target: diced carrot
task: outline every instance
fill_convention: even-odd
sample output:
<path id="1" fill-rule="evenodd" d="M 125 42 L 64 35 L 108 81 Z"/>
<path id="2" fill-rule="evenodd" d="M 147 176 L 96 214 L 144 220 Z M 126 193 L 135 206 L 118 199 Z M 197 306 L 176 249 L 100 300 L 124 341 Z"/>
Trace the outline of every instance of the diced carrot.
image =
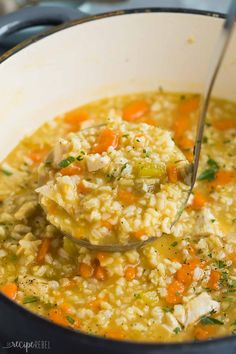
<path id="1" fill-rule="evenodd" d="M 49 310 L 49 319 L 55 323 L 64 326 L 68 326 L 69 324 L 65 317 L 63 313 L 60 309 L 56 308 L 54 308 Z"/>
<path id="2" fill-rule="evenodd" d="M 104 301 L 109 301 L 109 299 L 107 295 L 105 295 L 101 298 L 98 298 L 92 301 L 87 304 L 88 306 L 88 307 L 92 308 L 93 311 L 97 311 L 101 310 L 101 303 Z"/>
<path id="3" fill-rule="evenodd" d="M 223 131 L 231 129 L 236 129 L 236 119 L 224 119 L 222 120 L 218 120 L 213 122 L 212 125 L 215 129 Z"/>
<path id="4" fill-rule="evenodd" d="M 107 151 L 109 147 L 117 148 L 119 142 L 119 138 L 117 134 L 113 131 L 107 128 L 103 129 L 98 137 L 97 142 L 93 148 L 92 149 L 91 153 L 100 153 Z"/>
<path id="5" fill-rule="evenodd" d="M 210 338 L 215 331 L 215 327 L 212 325 L 197 325 L 194 329 L 194 333 L 193 331 L 194 337 L 198 340 L 206 340 Z"/>
<path id="6" fill-rule="evenodd" d="M 140 118 L 149 112 L 149 107 L 148 103 L 144 100 L 138 100 L 130 103 L 126 106 L 124 107 L 123 112 L 123 119 L 127 121 L 134 121 Z"/>
<path id="7" fill-rule="evenodd" d="M 37 149 L 34 149 L 29 152 L 28 156 L 33 163 L 36 164 L 40 163 L 43 159 L 44 158 L 45 158 L 48 152 L 48 149 L 44 148 L 40 149 L 41 148 Z"/>
<path id="8" fill-rule="evenodd" d="M 64 122 L 70 125 L 70 131 L 76 131 L 80 129 L 80 127 L 81 123 L 89 118 L 89 114 L 86 110 L 79 108 L 77 108 L 65 114 L 64 118 Z"/>
<path id="9" fill-rule="evenodd" d="M 236 252 L 234 252 L 230 254 L 230 259 L 235 266 L 236 264 Z"/>
<path id="10" fill-rule="evenodd" d="M 185 287 L 183 283 L 177 280 L 175 280 L 168 286 L 167 291 L 166 302 L 169 304 L 176 304 L 181 303 L 182 299 L 182 296 L 185 290 Z"/>
<path id="11" fill-rule="evenodd" d="M 105 333 L 105 336 L 109 338 L 119 340 L 124 339 L 125 336 L 123 331 L 119 329 L 114 329 L 116 330 L 110 330 Z"/>
<path id="12" fill-rule="evenodd" d="M 207 199 L 201 192 L 197 191 L 194 194 L 194 196 L 192 201 L 191 208 L 194 210 L 199 210 L 203 208 L 207 203 L 208 201 Z"/>
<path id="13" fill-rule="evenodd" d="M 179 115 L 177 114 L 175 118 L 173 123 L 172 128 L 174 132 L 174 138 L 177 143 L 178 143 L 179 140 L 182 139 L 186 131 L 190 129 L 191 127 L 191 123 L 190 119 L 188 115 Z"/>
<path id="14" fill-rule="evenodd" d="M 187 264 L 183 264 L 181 268 L 177 270 L 176 274 L 175 276 L 178 281 L 184 284 L 189 285 L 191 282 L 192 284 L 193 277 L 193 273 L 191 268 Z"/>
<path id="15" fill-rule="evenodd" d="M 193 96 L 193 97 L 182 100 L 178 106 L 178 112 L 181 114 L 190 114 L 195 111 L 199 108 L 200 101 L 200 97 L 198 96 Z"/>
<path id="16" fill-rule="evenodd" d="M 60 172 L 63 176 L 71 176 L 78 175 L 82 173 L 82 167 L 78 165 L 71 165 L 73 166 L 69 166 L 61 169 Z"/>
<path id="17" fill-rule="evenodd" d="M 217 171 L 215 175 L 215 179 L 209 183 L 211 187 L 223 186 L 224 185 L 231 183 L 235 183 L 236 181 L 236 171 L 227 171 L 223 170 L 221 171 Z"/>
<path id="18" fill-rule="evenodd" d="M 113 229 L 113 225 L 109 222 L 105 220 L 101 222 L 101 224 L 104 228 L 105 227 L 110 231 L 114 230 Z"/>
<path id="19" fill-rule="evenodd" d="M 90 189 L 91 188 L 86 187 L 82 181 L 77 185 L 77 188 L 79 192 L 79 193 L 84 194 L 85 194 L 89 193 Z"/>
<path id="20" fill-rule="evenodd" d="M 152 118 L 148 117 L 143 117 L 138 120 L 138 121 L 142 123 L 145 123 L 152 126 L 157 126 L 157 121 Z"/>
<path id="21" fill-rule="evenodd" d="M 195 249 L 194 248 L 190 243 L 187 247 L 188 253 L 193 257 L 195 257 L 196 253 Z"/>
<path id="22" fill-rule="evenodd" d="M 190 163 L 193 162 L 194 156 L 192 151 L 185 151 L 183 152 L 186 158 Z"/>
<path id="23" fill-rule="evenodd" d="M 79 272 L 80 276 L 81 276 L 86 279 L 91 278 L 93 276 L 94 270 L 92 266 L 88 264 L 81 262 L 79 266 Z"/>
<path id="24" fill-rule="evenodd" d="M 147 235 L 147 232 L 143 229 L 136 231 L 132 233 L 132 237 L 133 236 L 137 239 L 141 239 L 143 235 L 144 236 Z"/>
<path id="25" fill-rule="evenodd" d="M 50 239 L 45 238 L 44 240 L 43 238 L 41 245 L 39 247 L 36 259 L 37 263 L 39 263 L 39 264 L 44 262 L 45 257 L 49 250 L 50 246 Z"/>
<path id="26" fill-rule="evenodd" d="M 138 198 L 133 193 L 129 191 L 123 190 L 120 189 L 118 192 L 118 197 L 119 201 L 120 201 L 126 205 L 135 204 L 137 202 Z"/>
<path id="27" fill-rule="evenodd" d="M 218 290 L 219 288 L 219 282 L 221 275 L 221 273 L 220 272 L 216 270 L 212 270 L 210 276 L 210 278 L 207 285 L 208 287 L 209 288 L 214 290 Z"/>
<path id="28" fill-rule="evenodd" d="M 94 272 L 95 278 L 100 281 L 104 281 L 105 280 L 107 275 L 106 270 L 105 268 L 99 265 L 97 265 Z"/>
<path id="29" fill-rule="evenodd" d="M 63 303 L 59 305 L 58 306 L 63 313 L 68 314 L 72 314 L 73 312 L 71 308 L 68 304 L 64 303 Z"/>
<path id="30" fill-rule="evenodd" d="M 191 139 L 185 137 L 181 137 L 183 138 L 179 139 L 178 144 L 181 149 L 186 150 L 192 149 L 194 146 L 194 141 Z"/>
<path id="31" fill-rule="evenodd" d="M 135 279 L 136 275 L 136 268 L 132 266 L 128 266 L 125 270 L 125 277 L 127 280 L 131 280 Z"/>
<path id="32" fill-rule="evenodd" d="M 171 183 L 177 183 L 178 179 L 178 170 L 176 166 L 174 165 L 168 165 L 167 168 L 167 173 L 168 181 Z"/>
<path id="33" fill-rule="evenodd" d="M 101 303 L 103 300 L 99 298 L 95 300 L 90 302 L 89 304 L 88 302 L 88 306 L 94 311 L 99 311 L 101 308 Z"/>
<path id="34" fill-rule="evenodd" d="M 17 295 L 17 285 L 14 283 L 8 283 L 0 287 L 0 290 L 1 292 L 12 300 L 15 300 Z"/>
<path id="35" fill-rule="evenodd" d="M 109 255 L 108 253 L 104 252 L 98 252 L 96 255 L 96 257 L 100 263 L 106 259 Z"/>
<path id="36" fill-rule="evenodd" d="M 67 282 L 66 285 L 62 286 L 67 289 L 72 289 L 76 287 L 77 283 L 73 280 L 69 280 L 68 284 Z"/>

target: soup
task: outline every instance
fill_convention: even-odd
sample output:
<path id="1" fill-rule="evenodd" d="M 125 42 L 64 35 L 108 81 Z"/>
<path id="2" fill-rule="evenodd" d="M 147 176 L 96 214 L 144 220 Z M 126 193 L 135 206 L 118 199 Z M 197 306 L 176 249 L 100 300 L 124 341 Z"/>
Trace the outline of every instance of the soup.
<path id="1" fill-rule="evenodd" d="M 176 199 L 175 195 L 160 200 L 158 206 L 168 222 L 162 225 L 156 241 L 142 248 L 121 253 L 111 253 L 97 252 L 78 246 L 63 236 L 59 223 L 56 228 L 50 216 L 50 210 L 40 200 L 38 193 L 40 175 L 43 168 L 49 168 L 50 177 L 43 181 L 54 180 L 55 175 L 48 157 L 59 141 L 74 141 L 82 132 L 107 123 L 107 118 L 112 119 L 113 124 L 121 124 L 127 131 L 122 132 L 123 141 L 135 132 L 131 146 L 137 144 L 142 162 L 146 162 L 145 168 L 148 188 L 141 183 L 137 190 L 130 191 L 129 186 L 119 196 L 123 222 L 128 224 L 144 200 L 151 194 L 157 194 L 165 188 L 178 188 L 185 184 L 176 167 L 176 161 L 192 162 L 199 96 L 195 95 L 166 93 L 161 91 L 110 98 L 81 107 L 54 119 L 20 142 L 1 164 L 0 193 L 1 202 L 0 227 L 0 288 L 3 293 L 28 309 L 58 324 L 92 334 L 122 340 L 166 342 L 208 339 L 219 336 L 233 334 L 236 329 L 235 293 L 236 289 L 236 239 L 235 235 L 236 217 L 236 104 L 214 98 L 209 108 L 197 183 L 188 205 L 178 222 L 171 228 L 169 224 L 173 217 L 173 210 L 170 206 Z M 60 159 L 55 178 L 77 182 L 79 193 L 90 202 L 91 186 L 87 176 L 81 175 L 81 163 L 84 159 L 78 146 L 78 156 L 82 157 L 75 161 L 75 155 L 67 155 Z M 153 172 L 151 144 L 141 146 L 144 140 L 153 135 L 156 142 L 163 133 L 164 141 L 170 141 L 179 158 L 172 160 L 162 156 L 160 163 L 166 160 L 164 179 L 156 175 L 159 167 Z M 99 194 L 95 196 L 100 201 L 88 215 L 101 211 L 99 219 L 88 221 L 88 226 L 94 223 L 94 232 L 100 229 L 98 240 L 104 235 L 114 235 L 114 218 L 121 219 L 112 209 L 113 220 L 108 210 L 103 211 Z M 130 231 L 131 237 L 140 238 L 150 235 L 146 230 L 151 224 L 158 228 L 160 223 L 154 224 L 150 216 L 145 225 L 140 224 Z M 130 161 L 122 163 L 117 178 L 133 160 L 133 155 Z M 103 155 L 104 151 L 98 149 L 96 140 L 94 153 Z M 112 199 L 111 204 L 113 209 L 117 201 Z M 154 178 L 159 180 L 153 184 L 149 181 Z M 76 142 L 72 147 L 76 153 Z M 143 212 L 148 207 L 144 203 Z M 66 220 L 63 213 L 61 220 Z"/>

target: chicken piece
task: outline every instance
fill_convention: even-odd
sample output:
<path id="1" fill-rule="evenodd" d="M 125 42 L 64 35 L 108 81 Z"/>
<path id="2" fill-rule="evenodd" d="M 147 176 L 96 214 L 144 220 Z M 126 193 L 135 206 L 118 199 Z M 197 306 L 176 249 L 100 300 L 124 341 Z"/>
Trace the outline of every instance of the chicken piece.
<path id="1" fill-rule="evenodd" d="M 203 316 L 209 313 L 214 310 L 214 311 L 218 312 L 220 308 L 220 304 L 216 301 L 214 301 L 208 293 L 204 292 L 192 299 L 185 305 L 186 315 L 185 327 L 189 326 L 189 325 L 194 323 L 197 321 Z"/>

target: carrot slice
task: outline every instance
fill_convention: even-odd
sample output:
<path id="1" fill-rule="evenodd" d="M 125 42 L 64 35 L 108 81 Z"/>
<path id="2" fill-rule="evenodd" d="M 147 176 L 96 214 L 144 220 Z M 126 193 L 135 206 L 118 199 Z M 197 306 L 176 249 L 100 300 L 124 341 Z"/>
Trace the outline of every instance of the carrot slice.
<path id="1" fill-rule="evenodd" d="M 125 336 L 123 331 L 119 329 L 115 329 L 117 330 L 110 330 L 105 333 L 105 336 L 112 339 L 120 340 L 124 338 Z"/>
<path id="2" fill-rule="evenodd" d="M 218 120 L 213 122 L 212 124 L 214 128 L 218 130 L 225 131 L 231 129 L 236 129 L 236 119 L 226 119 L 222 120 Z"/>
<path id="3" fill-rule="evenodd" d="M 81 123 L 89 118 L 89 114 L 86 110 L 79 108 L 77 108 L 65 114 L 64 118 L 64 122 L 70 125 L 70 131 L 75 131 L 80 129 L 80 127 Z"/>
<path id="4" fill-rule="evenodd" d="M 148 103 L 144 100 L 138 100 L 130 103 L 126 106 L 124 107 L 123 112 L 123 119 L 127 121 L 134 121 L 140 118 L 149 112 L 149 107 Z"/>
<path id="5" fill-rule="evenodd" d="M 63 313 L 60 309 L 52 308 L 54 309 L 50 309 L 49 312 L 48 316 L 50 320 L 57 324 L 64 326 L 68 326 L 69 324 L 65 317 Z"/>
<path id="6" fill-rule="evenodd" d="M 0 290 L 1 292 L 12 300 L 15 300 L 17 295 L 17 285 L 14 283 L 8 283 L 0 287 Z"/>
<path id="7" fill-rule="evenodd" d="M 184 284 L 188 285 L 192 283 L 193 275 L 192 269 L 187 264 L 183 264 L 181 268 L 176 272 L 176 276 L 175 276 L 178 281 Z"/>
<path id="8" fill-rule="evenodd" d="M 212 325 L 197 325 L 194 329 L 194 333 L 193 331 L 194 337 L 198 340 L 206 340 L 210 338 L 215 331 L 215 327 Z"/>
<path id="9" fill-rule="evenodd" d="M 94 153 L 100 153 L 107 151 L 109 147 L 117 148 L 119 140 L 117 134 L 111 130 L 107 128 L 103 130 L 102 131 L 98 137 L 97 143 L 96 143 L 91 152 Z"/>
<path id="10" fill-rule="evenodd" d="M 195 111 L 199 108 L 200 101 L 200 97 L 198 96 L 194 96 L 192 97 L 181 101 L 178 107 L 178 112 L 181 114 L 188 114 L 188 115 Z"/>
<path id="11" fill-rule="evenodd" d="M 210 276 L 210 278 L 207 285 L 208 287 L 209 288 L 214 290 L 218 290 L 219 288 L 219 281 L 221 277 L 221 273 L 220 272 L 216 270 L 212 270 Z"/>
<path id="12" fill-rule="evenodd" d="M 235 183 L 236 181 L 236 171 L 226 171 L 222 170 L 224 171 L 217 171 L 215 175 L 215 179 L 209 183 L 211 187 L 223 186 L 224 185 L 231 183 Z"/>
<path id="13" fill-rule="evenodd" d="M 167 291 L 166 302 L 169 304 L 176 304 L 181 303 L 182 299 L 183 292 L 185 291 L 185 287 L 183 283 L 177 280 L 175 280 L 168 286 Z"/>
<path id="14" fill-rule="evenodd" d="M 128 266 L 125 270 L 125 278 L 130 281 L 131 280 L 135 279 L 136 275 L 136 268 L 132 266 Z"/>
<path id="15" fill-rule="evenodd" d="M 96 256 L 97 259 L 100 263 L 104 260 L 109 256 L 109 254 L 105 252 L 98 252 Z"/>
<path id="16" fill-rule="evenodd" d="M 178 142 L 179 147 L 184 150 L 188 150 L 193 148 L 194 146 L 194 141 L 191 139 L 184 137 L 182 137 Z"/>
<path id="17" fill-rule="evenodd" d="M 39 264 L 44 262 L 45 257 L 49 250 L 50 246 L 50 239 L 43 239 L 43 240 L 39 248 L 38 253 L 36 259 L 37 263 L 39 263 Z"/>
<path id="18" fill-rule="evenodd" d="M 167 173 L 168 181 L 171 183 L 177 183 L 178 179 L 178 170 L 176 166 L 174 165 L 171 165 L 167 166 Z"/>
<path id="19" fill-rule="evenodd" d="M 194 193 L 194 197 L 191 205 L 191 208 L 195 210 L 199 210 L 203 208 L 206 204 L 208 201 L 207 199 L 201 192 L 197 191 Z"/>
<path id="20" fill-rule="evenodd" d="M 99 265 L 97 265 L 94 272 L 95 278 L 100 281 L 104 281 L 105 280 L 107 275 L 106 270 L 105 268 Z"/>
<path id="21" fill-rule="evenodd" d="M 85 279 L 91 278 L 94 272 L 94 270 L 92 266 L 88 264 L 81 262 L 79 266 L 79 272 L 80 276 L 81 276 Z"/>
<path id="22" fill-rule="evenodd" d="M 143 117 L 138 120 L 138 121 L 142 123 L 145 123 L 152 126 L 157 126 L 157 121 L 152 118 L 148 117 Z"/>
<path id="23" fill-rule="evenodd" d="M 41 148 L 37 149 L 34 149 L 29 152 L 28 156 L 33 163 L 36 164 L 40 163 L 46 156 L 48 152 L 48 149 L 44 148 L 40 149 Z"/>
<path id="24" fill-rule="evenodd" d="M 143 229 L 136 231 L 132 233 L 132 237 L 133 236 L 137 239 L 141 239 L 141 237 L 147 235 L 147 232 Z"/>
<path id="25" fill-rule="evenodd" d="M 64 303 L 61 304 L 57 306 L 62 310 L 62 312 L 67 314 L 71 314 L 73 313 L 71 308 L 68 304 Z"/>
<path id="26" fill-rule="evenodd" d="M 118 199 L 123 203 L 126 205 L 130 205 L 136 203 L 138 199 L 137 196 L 135 196 L 132 192 L 123 190 L 119 190 L 118 193 Z"/>
<path id="27" fill-rule="evenodd" d="M 74 166 L 69 166 L 61 169 L 60 172 L 63 176 L 72 176 L 81 174 L 82 170 L 81 166 L 77 165 L 72 165 Z"/>

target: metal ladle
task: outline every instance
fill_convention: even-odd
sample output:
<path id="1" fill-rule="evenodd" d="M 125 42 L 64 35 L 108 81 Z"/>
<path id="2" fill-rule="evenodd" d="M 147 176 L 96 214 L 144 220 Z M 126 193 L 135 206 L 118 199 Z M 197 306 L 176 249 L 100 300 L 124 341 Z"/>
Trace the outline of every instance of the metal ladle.
<path id="1" fill-rule="evenodd" d="M 189 171 L 189 181 L 190 188 L 180 210 L 177 214 L 172 226 L 177 223 L 185 208 L 194 187 L 196 181 L 199 163 L 201 149 L 206 117 L 208 107 L 210 98 L 214 84 L 222 62 L 233 30 L 235 17 L 236 17 L 236 0 L 232 0 L 228 11 L 227 16 L 222 28 L 219 39 L 218 38 L 216 51 L 214 51 L 213 62 L 209 69 L 208 75 L 203 93 L 200 107 L 199 118 L 195 141 L 194 154 L 193 162 L 190 166 Z M 125 245 L 120 244 L 94 245 L 87 240 L 83 239 L 78 239 L 65 233 L 64 236 L 81 246 L 95 251 L 116 252 L 124 252 L 132 249 L 136 249 L 144 246 L 156 240 L 158 237 L 150 237 L 148 240 L 129 243 Z"/>

